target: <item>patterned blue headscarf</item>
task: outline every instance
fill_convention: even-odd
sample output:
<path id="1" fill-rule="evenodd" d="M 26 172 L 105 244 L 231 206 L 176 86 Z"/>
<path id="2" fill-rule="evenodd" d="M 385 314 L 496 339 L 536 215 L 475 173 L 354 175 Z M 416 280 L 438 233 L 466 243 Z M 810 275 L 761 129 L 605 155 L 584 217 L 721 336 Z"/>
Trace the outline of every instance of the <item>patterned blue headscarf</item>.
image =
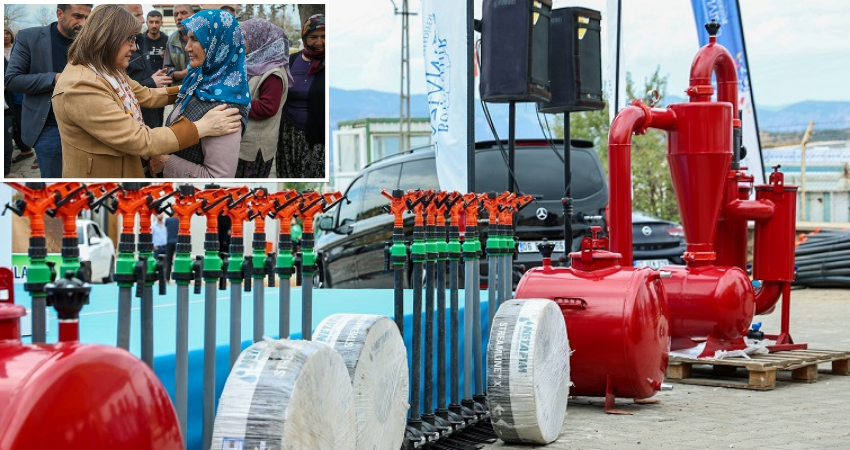
<path id="1" fill-rule="evenodd" d="M 235 17 L 229 12 L 222 10 L 205 10 L 197 13 L 182 22 L 187 34 L 191 31 L 206 52 L 202 66 L 195 68 L 190 66 L 178 95 L 178 105 L 181 111 L 193 95 L 200 100 L 210 102 L 214 101 L 233 103 L 250 107 L 250 101 L 244 41 L 242 31 Z"/>

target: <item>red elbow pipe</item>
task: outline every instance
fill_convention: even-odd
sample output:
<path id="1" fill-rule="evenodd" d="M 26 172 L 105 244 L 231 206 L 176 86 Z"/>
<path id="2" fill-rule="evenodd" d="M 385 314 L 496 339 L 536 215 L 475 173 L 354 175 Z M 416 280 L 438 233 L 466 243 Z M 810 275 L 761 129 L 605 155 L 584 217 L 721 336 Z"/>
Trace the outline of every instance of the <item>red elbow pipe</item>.
<path id="1" fill-rule="evenodd" d="M 768 219 L 773 216 L 775 208 L 774 203 L 768 200 L 746 200 L 736 199 L 723 206 L 722 214 L 725 219 L 760 220 Z"/>
<path id="2" fill-rule="evenodd" d="M 740 122 L 738 118 L 738 86 L 737 71 L 734 59 L 726 48 L 716 44 L 716 36 L 710 36 L 708 44 L 700 49 L 694 59 L 690 73 L 690 85 L 687 91 L 691 102 L 710 101 L 714 90 L 711 85 L 712 72 L 716 75 L 717 83 L 717 101 L 731 103 L 733 107 L 733 126 L 740 127 Z"/>
<path id="3" fill-rule="evenodd" d="M 633 133 L 643 134 L 650 127 L 666 130 L 673 129 L 676 115 L 669 109 L 651 109 L 636 99 L 632 104 L 619 112 L 610 126 L 608 143 L 609 161 L 609 204 L 608 225 L 612 252 L 621 254 L 620 265 L 630 267 L 633 263 L 632 208 L 631 138 Z"/>
<path id="4" fill-rule="evenodd" d="M 782 289 L 785 282 L 779 281 L 762 281 L 762 285 L 755 293 L 755 315 L 767 314 L 773 311 L 773 309 L 779 298 L 782 292 Z"/>

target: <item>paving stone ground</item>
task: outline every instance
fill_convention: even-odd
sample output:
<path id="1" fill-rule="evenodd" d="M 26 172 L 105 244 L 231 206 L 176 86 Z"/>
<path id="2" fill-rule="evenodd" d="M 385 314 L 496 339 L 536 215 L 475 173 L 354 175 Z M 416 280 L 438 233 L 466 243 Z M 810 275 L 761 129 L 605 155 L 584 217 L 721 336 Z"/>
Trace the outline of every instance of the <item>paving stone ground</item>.
<path id="1" fill-rule="evenodd" d="M 830 364 L 820 365 L 818 382 L 808 384 L 781 380 L 790 378 L 790 372 L 779 372 L 776 389 L 769 391 L 759 391 L 674 384 L 674 390 L 661 392 L 655 397 L 661 404 L 639 406 L 626 399 L 618 400 L 618 408 L 635 413 L 629 416 L 605 415 L 602 398 L 575 398 L 570 400 L 566 419 L 559 440 L 543 448 L 548 450 L 575 449 L 735 449 L 850 449 L 850 376 L 829 375 Z M 850 350 L 850 290 L 830 289 L 792 290 L 791 334 L 797 342 L 809 342 L 809 349 Z M 779 331 L 779 307 L 773 315 L 756 317 L 768 333 Z M 499 442 L 486 448 L 504 450 L 527 449 L 532 447 L 511 445 Z"/>

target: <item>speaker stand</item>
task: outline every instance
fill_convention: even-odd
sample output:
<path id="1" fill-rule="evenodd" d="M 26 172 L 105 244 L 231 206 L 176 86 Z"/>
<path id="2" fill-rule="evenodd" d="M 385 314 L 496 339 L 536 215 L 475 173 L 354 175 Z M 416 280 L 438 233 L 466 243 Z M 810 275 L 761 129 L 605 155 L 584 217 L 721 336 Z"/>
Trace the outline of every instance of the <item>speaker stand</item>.
<path id="1" fill-rule="evenodd" d="M 515 158 L 516 136 L 516 102 L 512 100 L 509 104 L 509 125 L 508 148 L 508 158 L 509 162 L 508 179 L 508 192 L 516 192 L 516 185 L 514 176 L 515 172 Z"/>
<path id="2" fill-rule="evenodd" d="M 573 207 L 571 196 L 571 148 L 570 115 L 569 111 L 565 111 L 563 115 L 564 133 L 564 193 L 562 201 L 564 224 L 564 251 L 563 260 L 561 264 L 566 267 L 570 266 L 569 254 L 572 250 L 572 228 L 571 219 Z"/>

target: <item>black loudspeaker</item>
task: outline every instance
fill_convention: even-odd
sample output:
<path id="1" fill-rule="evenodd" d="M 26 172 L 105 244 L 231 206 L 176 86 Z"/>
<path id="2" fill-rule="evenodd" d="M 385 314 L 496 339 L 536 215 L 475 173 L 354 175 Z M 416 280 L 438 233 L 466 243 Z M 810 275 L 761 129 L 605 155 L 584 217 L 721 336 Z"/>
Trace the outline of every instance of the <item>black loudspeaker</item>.
<path id="1" fill-rule="evenodd" d="M 539 104 L 540 111 L 547 113 L 559 113 L 577 111 L 600 110 L 604 108 L 602 85 L 601 62 L 601 17 L 600 12 L 584 8 L 575 7 L 571 8 L 560 8 L 552 11 L 549 48 L 551 98 L 549 102 Z"/>
<path id="2" fill-rule="evenodd" d="M 486 102 L 527 102 L 548 101 L 551 97 L 549 85 L 549 37 L 552 0 L 484 0 L 483 5 L 481 27 L 481 79 L 480 83 L 481 97 Z"/>

